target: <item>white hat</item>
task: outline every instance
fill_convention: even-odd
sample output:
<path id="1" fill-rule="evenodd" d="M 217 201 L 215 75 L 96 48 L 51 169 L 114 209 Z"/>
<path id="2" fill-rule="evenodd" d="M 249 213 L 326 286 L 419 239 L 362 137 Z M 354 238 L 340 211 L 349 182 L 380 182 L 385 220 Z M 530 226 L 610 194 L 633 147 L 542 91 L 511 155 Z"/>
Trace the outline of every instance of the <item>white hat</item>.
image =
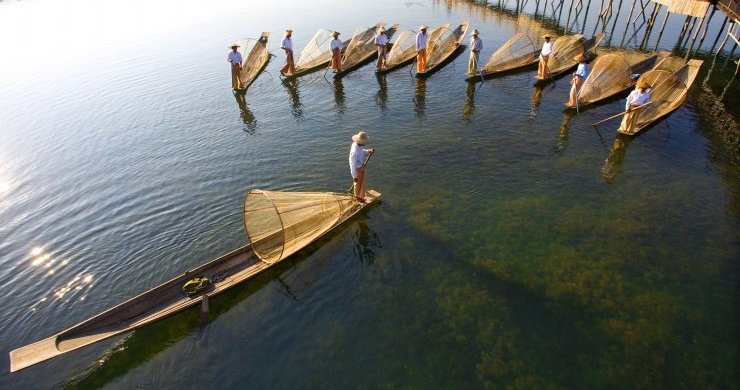
<path id="1" fill-rule="evenodd" d="M 236 47 L 240 47 L 240 45 L 234 42 L 235 43 L 230 44 L 229 47 L 230 48 Z"/>
<path id="2" fill-rule="evenodd" d="M 292 33 L 294 31 L 291 29 L 287 29 L 285 30 L 286 34 Z"/>
<path id="3" fill-rule="evenodd" d="M 384 26 L 380 26 L 377 30 L 378 33 L 382 33 L 387 31 L 386 30 Z"/>
<path id="4" fill-rule="evenodd" d="M 474 29 L 472 33 L 477 35 L 478 33 L 479 35 L 479 31 L 476 29 Z"/>
<path id="5" fill-rule="evenodd" d="M 419 30 L 423 30 L 428 28 L 428 26 L 424 24 L 421 24 L 419 28 Z"/>
<path id="6" fill-rule="evenodd" d="M 369 142 L 370 140 L 368 135 L 363 131 L 359 131 L 358 133 L 352 136 L 352 141 L 359 144 L 365 144 Z"/>

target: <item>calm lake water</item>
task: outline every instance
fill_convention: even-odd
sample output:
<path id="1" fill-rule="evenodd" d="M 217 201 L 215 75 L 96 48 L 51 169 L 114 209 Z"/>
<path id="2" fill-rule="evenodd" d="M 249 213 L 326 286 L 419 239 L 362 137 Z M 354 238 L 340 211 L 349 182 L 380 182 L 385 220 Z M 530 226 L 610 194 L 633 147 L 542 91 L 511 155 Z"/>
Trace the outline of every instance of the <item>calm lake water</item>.
<path id="1" fill-rule="evenodd" d="M 338 29 L 348 38 L 355 29 L 382 20 L 409 29 L 467 20 L 482 33 L 486 58 L 525 22 L 515 15 L 466 2 L 328 1 L 215 2 L 30 0 L 0 3 L 0 223 L 0 273 L 6 299 L 0 311 L 0 388 L 595 388 L 738 388 L 740 281 L 740 181 L 736 123 L 738 82 L 727 87 L 735 67 L 720 55 L 711 77 L 704 83 L 713 58 L 709 56 L 685 105 L 635 140 L 616 136 L 617 120 L 595 128 L 589 124 L 622 110 L 624 100 L 615 100 L 572 116 L 561 112 L 569 88 L 566 78 L 542 89 L 532 89 L 532 70 L 473 85 L 463 82 L 467 52 L 427 80 L 416 80 L 406 67 L 377 79 L 369 65 L 337 82 L 322 71 L 285 84 L 277 76 L 284 59 L 278 48 L 283 28 L 292 26 L 298 51 L 318 28 Z M 211 324 L 202 330 L 196 308 L 127 335 L 67 354 L 10 375 L 8 351 L 67 328 L 199 264 L 245 244 L 240 205 L 248 189 L 342 191 L 350 185 L 347 163 L 350 138 L 360 127 L 369 132 L 377 152 L 369 166 L 368 187 L 384 193 L 382 202 L 268 272 L 211 301 Z M 232 96 L 226 55 L 228 42 L 272 31 L 270 47 L 275 56 L 242 101 Z M 671 50 L 684 17 L 673 15 L 659 47 Z M 716 15 L 703 49 L 710 47 L 724 17 Z M 625 22 L 619 22 L 611 44 L 618 47 Z M 594 16 L 582 28 L 591 36 Z M 534 15 L 534 0 L 523 11 Z M 624 44 L 638 46 L 641 35 Z"/>

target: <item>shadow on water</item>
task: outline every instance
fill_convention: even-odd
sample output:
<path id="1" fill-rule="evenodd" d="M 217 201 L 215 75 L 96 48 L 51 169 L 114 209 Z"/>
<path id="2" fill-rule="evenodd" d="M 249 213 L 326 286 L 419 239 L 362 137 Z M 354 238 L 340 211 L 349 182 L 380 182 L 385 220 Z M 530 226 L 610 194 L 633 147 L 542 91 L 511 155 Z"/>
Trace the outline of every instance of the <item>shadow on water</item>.
<path id="1" fill-rule="evenodd" d="M 246 95 L 241 93 L 233 93 L 239 107 L 241 120 L 246 125 L 245 132 L 251 135 L 255 133 L 257 126 L 257 121 L 255 117 L 249 108 L 246 101 Z"/>
<path id="2" fill-rule="evenodd" d="M 415 80 L 415 85 L 413 102 L 414 106 L 414 111 L 417 117 L 421 118 L 425 117 L 425 107 L 426 85 L 426 80 L 422 78 Z"/>
<path id="3" fill-rule="evenodd" d="M 463 119 L 464 123 L 469 124 L 472 122 L 472 117 L 475 111 L 475 103 L 474 98 L 475 100 L 476 85 L 475 83 L 469 82 L 467 86 L 466 95 L 466 99 L 465 103 L 463 107 Z"/>
<path id="4" fill-rule="evenodd" d="M 629 136 L 621 133 L 617 133 L 614 142 L 604 163 L 601 170 L 602 176 L 607 183 L 613 183 L 616 179 L 617 174 L 621 170 L 624 160 L 626 154 L 627 148 L 634 138 L 634 136 Z"/>
<path id="5" fill-rule="evenodd" d="M 387 103 L 388 95 L 386 75 L 384 74 L 376 74 L 376 77 L 379 87 L 375 97 L 376 105 L 384 111 L 387 107 Z"/>
<path id="6" fill-rule="evenodd" d="M 300 100 L 300 96 L 298 90 L 298 79 L 294 78 L 290 79 L 285 79 L 281 82 L 288 92 L 290 100 L 291 109 L 291 113 L 294 118 L 298 120 L 302 118 L 303 114 L 303 106 Z"/>
<path id="7" fill-rule="evenodd" d="M 345 96 L 344 87 L 342 79 L 333 79 L 333 89 L 335 106 L 337 110 L 339 115 L 343 115 L 345 112 Z"/>
<path id="8" fill-rule="evenodd" d="M 558 137 L 555 143 L 554 152 L 559 155 L 563 155 L 568 146 L 569 130 L 569 124 L 572 119 L 576 114 L 573 112 L 566 112 L 563 114 L 563 118 L 560 125 Z"/>
<path id="9" fill-rule="evenodd" d="M 305 297 L 315 284 L 321 279 L 326 267 L 335 257 L 331 256 L 315 256 L 319 250 L 337 253 L 343 237 L 351 233 L 354 237 L 354 252 L 362 265 L 372 265 L 375 257 L 373 247 L 381 246 L 381 238 L 367 224 L 366 210 L 347 223 L 336 227 L 332 233 L 325 236 L 290 257 L 251 279 L 215 297 L 210 299 L 209 324 L 273 282 L 280 287 L 279 293 L 292 301 L 298 301 Z M 198 305 L 128 334 L 125 338 L 110 347 L 93 364 L 69 379 L 62 387 L 75 389 L 98 388 L 109 383 L 151 359 L 177 342 L 191 335 L 200 328 L 200 332 L 194 343 L 197 347 L 191 352 L 196 353 L 198 347 L 204 348 L 208 346 L 207 337 L 219 337 L 208 332 L 208 325 L 204 325 Z"/>

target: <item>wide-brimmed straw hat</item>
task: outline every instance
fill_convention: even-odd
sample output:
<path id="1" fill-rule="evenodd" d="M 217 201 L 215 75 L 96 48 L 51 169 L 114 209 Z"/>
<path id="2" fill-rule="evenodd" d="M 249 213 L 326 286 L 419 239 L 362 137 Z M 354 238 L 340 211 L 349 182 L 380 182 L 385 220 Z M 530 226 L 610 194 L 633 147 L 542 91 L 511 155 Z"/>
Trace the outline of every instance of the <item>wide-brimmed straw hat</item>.
<path id="1" fill-rule="evenodd" d="M 547 34 L 543 35 L 543 38 L 551 38 L 551 35 L 550 34 Z"/>
<path id="2" fill-rule="evenodd" d="M 285 30 L 286 34 L 292 33 L 294 31 L 291 29 L 287 29 Z"/>
<path id="3" fill-rule="evenodd" d="M 646 81 L 642 79 L 638 80 L 636 87 L 641 89 L 644 88 L 651 88 L 650 84 Z"/>
<path id="4" fill-rule="evenodd" d="M 480 32 L 476 29 L 474 29 L 472 33 L 473 34 L 478 35 L 479 33 Z"/>
<path id="5" fill-rule="evenodd" d="M 335 31 L 331 33 L 333 34 L 331 35 L 335 36 L 340 35 L 340 32 L 336 31 Z"/>
<path id="6" fill-rule="evenodd" d="M 579 62 L 581 62 L 587 60 L 587 58 L 585 54 L 583 53 L 579 53 L 574 59 Z"/>
<path id="7" fill-rule="evenodd" d="M 230 48 L 236 47 L 240 47 L 240 45 L 236 43 L 233 43 L 228 46 Z"/>
<path id="8" fill-rule="evenodd" d="M 369 136 L 363 131 L 359 131 L 358 133 L 352 136 L 352 141 L 359 144 L 365 144 L 369 142 L 370 142 Z"/>
<path id="9" fill-rule="evenodd" d="M 428 26 L 424 24 L 421 24 L 419 28 L 419 30 L 423 30 L 428 28 Z"/>
<path id="10" fill-rule="evenodd" d="M 377 30 L 378 33 L 382 33 L 387 31 L 386 30 L 384 26 L 380 26 Z"/>

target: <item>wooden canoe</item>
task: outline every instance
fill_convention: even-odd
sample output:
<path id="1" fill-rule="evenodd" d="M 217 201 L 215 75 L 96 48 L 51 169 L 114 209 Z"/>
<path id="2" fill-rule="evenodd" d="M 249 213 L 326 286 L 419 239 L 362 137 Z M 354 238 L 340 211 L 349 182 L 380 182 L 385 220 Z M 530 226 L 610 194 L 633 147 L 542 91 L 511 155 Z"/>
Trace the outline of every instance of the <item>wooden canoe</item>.
<path id="1" fill-rule="evenodd" d="M 416 31 L 404 30 L 397 34 L 395 40 L 392 44 L 386 56 L 386 66 L 380 69 L 376 69 L 376 74 L 383 74 L 399 68 L 412 62 L 416 56 Z"/>
<path id="2" fill-rule="evenodd" d="M 331 52 L 330 43 L 332 39 L 332 31 L 325 29 L 319 29 L 301 52 L 298 60 L 295 64 L 294 72 L 289 74 L 280 74 L 285 79 L 289 79 L 294 78 L 314 72 L 330 64 L 331 60 Z M 349 39 L 343 42 L 342 52 L 344 51 L 349 43 Z"/>
<path id="3" fill-rule="evenodd" d="M 535 86 L 541 86 L 546 84 L 576 67 L 578 63 L 575 58 L 578 54 L 584 53 L 588 57 L 594 57 L 594 50 L 600 43 L 605 34 L 601 33 L 584 42 L 583 41 L 583 35 L 579 34 L 562 36 L 556 39 L 553 44 L 553 51 L 548 62 L 549 74 L 544 78 L 535 77 Z"/>
<path id="4" fill-rule="evenodd" d="M 539 61 L 538 57 L 541 50 L 541 43 L 539 37 L 526 33 L 517 33 L 494 52 L 486 63 L 476 75 L 466 74 L 466 81 L 471 82 L 481 81 L 481 79 L 486 79 L 525 68 L 533 66 Z"/>
<path id="5" fill-rule="evenodd" d="M 377 57 L 377 50 L 374 39 L 377 31 L 385 23 L 378 23 L 376 26 L 357 32 L 351 39 L 342 57 L 342 71 L 334 74 L 334 78 L 338 79 L 343 77 L 349 73 L 368 63 Z M 390 40 L 393 36 L 399 25 L 395 24 L 386 30 L 386 34 Z"/>
<path id="6" fill-rule="evenodd" d="M 637 77 L 632 75 L 640 75 L 655 67 L 658 62 L 670 54 L 666 52 L 647 54 L 629 52 L 607 53 L 599 57 L 594 63 L 578 94 L 579 108 L 583 108 L 612 97 L 634 87 L 637 81 Z"/>
<path id="7" fill-rule="evenodd" d="M 372 190 L 367 192 L 365 202 L 359 202 L 347 194 L 320 193 L 343 198 L 346 206 L 340 209 L 344 211 L 321 230 L 311 229 L 311 238 L 291 247 L 289 251 L 281 252 L 281 256 L 277 258 L 266 256 L 260 248 L 264 247 L 263 242 L 268 242 L 275 237 L 285 237 L 282 230 L 261 239 L 252 239 L 251 243 L 191 270 L 91 318 L 43 340 L 21 347 L 10 352 L 10 371 L 14 372 L 46 360 L 108 338 L 138 329 L 193 306 L 199 305 L 206 297 L 210 298 L 253 277 L 313 242 L 355 215 L 366 207 L 377 202 L 381 194 Z M 195 276 L 207 276 L 213 281 L 207 290 L 195 297 L 188 297 L 182 290 L 184 283 Z M 245 220 L 247 216 L 246 205 L 250 195 L 254 193 L 267 193 L 266 191 L 254 190 L 249 192 L 245 200 Z M 299 194 L 303 195 L 311 193 L 276 193 L 269 194 Z M 287 224 L 283 229 L 291 229 Z"/>
<path id="8" fill-rule="evenodd" d="M 651 99 L 650 104 L 641 109 L 633 132 L 626 132 L 620 125 L 619 132 L 628 135 L 634 135 L 647 128 L 680 107 L 686 99 L 688 92 L 696 77 L 703 61 L 694 59 L 673 72 L 669 71 L 683 60 L 675 58 L 668 58 L 655 68 L 643 74 L 640 78 L 652 86 Z"/>
<path id="9" fill-rule="evenodd" d="M 251 42 L 253 40 L 243 40 L 240 44 L 240 49 L 244 59 L 240 76 L 242 88 L 237 91 L 244 93 L 248 88 L 265 68 L 270 60 L 270 54 L 268 50 L 268 46 L 269 32 L 262 32 L 258 40 Z M 251 45 L 251 49 L 245 54 L 246 48 Z"/>
<path id="10" fill-rule="evenodd" d="M 469 23 L 468 21 L 463 21 L 455 30 L 451 31 L 446 27 L 444 28 L 441 27 L 434 30 L 430 35 L 427 47 L 427 59 L 425 71 L 416 73 L 416 78 L 423 78 L 428 77 L 443 67 L 448 62 L 452 59 L 453 54 L 460 51 L 464 47 L 461 43 L 466 33 Z"/>

